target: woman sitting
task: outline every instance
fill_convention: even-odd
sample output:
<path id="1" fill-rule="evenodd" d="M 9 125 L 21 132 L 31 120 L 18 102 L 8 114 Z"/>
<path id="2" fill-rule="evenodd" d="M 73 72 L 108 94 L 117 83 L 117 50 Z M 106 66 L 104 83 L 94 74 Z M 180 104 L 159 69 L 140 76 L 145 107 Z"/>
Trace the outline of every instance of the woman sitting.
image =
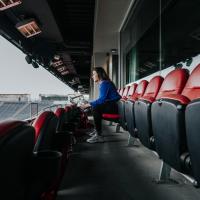
<path id="1" fill-rule="evenodd" d="M 104 142 L 104 140 L 102 136 L 102 114 L 105 113 L 114 114 L 118 114 L 118 107 L 117 103 L 120 99 L 121 97 L 117 91 L 117 90 L 114 84 L 110 79 L 103 68 L 101 67 L 95 67 L 93 70 L 92 74 L 92 78 L 94 82 L 99 84 L 99 97 L 96 99 L 88 103 L 81 106 L 84 109 L 91 107 L 92 107 L 92 113 L 94 118 L 95 130 L 89 135 L 93 136 L 87 140 L 87 142 L 92 143 L 100 142 Z"/>

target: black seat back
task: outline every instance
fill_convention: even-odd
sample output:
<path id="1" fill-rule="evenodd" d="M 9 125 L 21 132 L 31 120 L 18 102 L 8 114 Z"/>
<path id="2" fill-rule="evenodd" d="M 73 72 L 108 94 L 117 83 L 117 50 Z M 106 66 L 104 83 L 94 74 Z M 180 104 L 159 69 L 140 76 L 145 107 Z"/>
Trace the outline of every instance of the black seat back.
<path id="1" fill-rule="evenodd" d="M 30 126 L 25 122 L 19 121 L 5 121 L 0 123 L 0 183 L 1 187 L 0 190 L 1 199 L 9 200 L 18 199 L 23 200 L 27 200 L 27 194 L 29 189 L 30 181 L 30 176 L 29 176 L 31 168 L 32 160 L 32 153 L 35 139 L 35 135 L 34 128 Z"/>

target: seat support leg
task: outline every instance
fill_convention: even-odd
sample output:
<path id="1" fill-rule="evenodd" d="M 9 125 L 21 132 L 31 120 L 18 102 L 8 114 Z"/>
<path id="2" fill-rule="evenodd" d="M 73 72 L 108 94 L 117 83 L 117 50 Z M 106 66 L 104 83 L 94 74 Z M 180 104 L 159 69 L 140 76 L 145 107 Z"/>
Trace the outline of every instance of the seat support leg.
<path id="1" fill-rule="evenodd" d="M 132 146 L 135 147 L 139 147 L 139 144 L 136 138 L 131 136 L 129 133 L 128 137 L 128 141 L 127 146 L 131 146 L 130 147 Z"/>
<path id="2" fill-rule="evenodd" d="M 113 126 L 113 122 L 111 121 L 109 121 L 109 126 Z"/>
<path id="3" fill-rule="evenodd" d="M 171 167 L 169 165 L 162 161 L 160 170 L 159 177 L 158 179 L 154 180 L 157 184 L 178 184 L 178 181 L 175 180 L 170 178 L 171 171 Z"/>
<path id="4" fill-rule="evenodd" d="M 120 126 L 119 122 L 116 126 L 116 133 L 119 133 L 120 131 Z"/>
<path id="5" fill-rule="evenodd" d="M 165 181 L 169 179 L 170 179 L 171 167 L 164 162 L 162 161 L 159 175 L 159 180 L 161 181 Z"/>

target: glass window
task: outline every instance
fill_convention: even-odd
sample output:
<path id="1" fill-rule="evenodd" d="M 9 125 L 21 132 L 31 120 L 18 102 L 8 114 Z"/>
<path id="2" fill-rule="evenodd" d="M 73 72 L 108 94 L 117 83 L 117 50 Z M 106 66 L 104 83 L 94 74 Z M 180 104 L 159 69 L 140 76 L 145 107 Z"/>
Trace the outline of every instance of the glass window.
<path id="1" fill-rule="evenodd" d="M 137 75 L 138 75 L 136 71 L 137 67 L 137 56 L 136 52 L 137 54 L 136 48 L 132 48 L 129 52 L 126 57 L 127 71 L 126 78 L 127 82 L 126 83 L 132 82 L 138 79 Z"/>
<path id="2" fill-rule="evenodd" d="M 146 31 L 142 38 L 137 42 L 135 46 L 131 48 L 127 55 L 126 60 L 127 68 L 126 66 L 127 71 L 127 75 L 126 77 L 127 83 L 135 81 L 151 74 L 159 70 L 159 25 L 157 22 L 147 31 Z"/>
<path id="3" fill-rule="evenodd" d="M 174 65 L 196 55 L 200 53 L 200 25 L 199 16 L 200 4 L 200 0 L 194 0 L 190 1 L 186 0 L 179 0 L 177 1 L 172 1 L 164 11 L 161 16 L 161 37 L 162 41 L 161 45 L 162 61 L 163 61 L 162 65 L 162 69 L 167 67 L 171 65 Z"/>
<path id="4" fill-rule="evenodd" d="M 173 65 L 177 67 L 180 62 L 185 62 L 185 60 L 200 54 L 200 23 L 199 18 L 200 0 L 194 0 L 190 1 L 186 0 L 162 0 L 156 1 L 156 5 L 151 5 L 149 0 L 144 0 L 135 8 L 136 12 L 132 16 L 121 34 L 123 35 L 123 41 L 128 41 L 128 43 L 121 45 L 123 49 L 121 51 L 125 58 L 124 67 L 126 67 L 126 83 L 132 82 L 147 76 L 153 73 Z M 130 30 L 129 37 L 124 34 L 127 30 Z"/>

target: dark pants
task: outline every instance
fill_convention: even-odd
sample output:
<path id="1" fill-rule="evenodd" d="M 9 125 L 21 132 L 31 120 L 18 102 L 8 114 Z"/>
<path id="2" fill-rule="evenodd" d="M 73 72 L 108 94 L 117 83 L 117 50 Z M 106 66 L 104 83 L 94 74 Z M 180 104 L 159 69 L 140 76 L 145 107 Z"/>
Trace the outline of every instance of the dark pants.
<path id="1" fill-rule="evenodd" d="M 103 104 L 98 105 L 94 108 L 93 108 L 92 112 L 93 114 L 95 127 L 99 136 L 100 135 L 102 134 L 102 115 L 103 113 L 110 114 L 118 114 L 118 108 L 117 101 L 109 101 Z"/>

